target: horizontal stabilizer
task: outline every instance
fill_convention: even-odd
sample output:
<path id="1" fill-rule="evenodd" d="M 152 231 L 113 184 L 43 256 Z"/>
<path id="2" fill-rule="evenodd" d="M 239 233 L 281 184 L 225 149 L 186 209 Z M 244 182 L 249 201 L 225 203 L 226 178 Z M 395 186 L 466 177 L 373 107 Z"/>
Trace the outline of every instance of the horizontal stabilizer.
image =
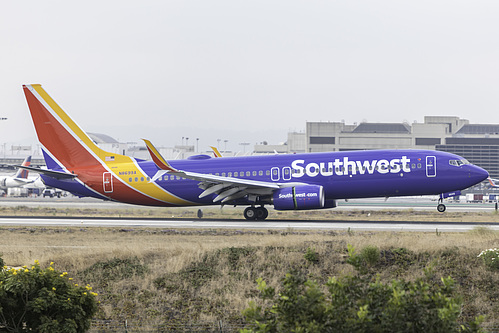
<path id="1" fill-rule="evenodd" d="M 54 178 L 61 179 L 75 178 L 79 176 L 78 175 L 70 173 L 52 170 L 44 169 L 33 167 L 24 166 L 20 165 L 16 165 L 15 167 L 32 171 L 49 176 Z"/>
<path id="2" fill-rule="evenodd" d="M 16 177 L 18 178 L 13 178 L 13 180 L 17 182 L 26 184 L 33 183 L 35 180 L 23 178 L 20 178 Z"/>

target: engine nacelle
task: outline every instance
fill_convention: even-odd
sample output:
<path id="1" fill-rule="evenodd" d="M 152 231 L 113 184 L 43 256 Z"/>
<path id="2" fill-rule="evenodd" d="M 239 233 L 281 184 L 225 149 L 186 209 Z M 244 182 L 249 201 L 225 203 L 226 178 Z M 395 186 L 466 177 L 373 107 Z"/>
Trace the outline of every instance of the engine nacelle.
<path id="1" fill-rule="evenodd" d="M 318 209 L 325 208 L 325 200 L 323 187 L 316 185 L 304 185 L 300 186 L 283 188 L 274 192 L 273 197 L 273 205 L 276 210 L 295 210 Z"/>

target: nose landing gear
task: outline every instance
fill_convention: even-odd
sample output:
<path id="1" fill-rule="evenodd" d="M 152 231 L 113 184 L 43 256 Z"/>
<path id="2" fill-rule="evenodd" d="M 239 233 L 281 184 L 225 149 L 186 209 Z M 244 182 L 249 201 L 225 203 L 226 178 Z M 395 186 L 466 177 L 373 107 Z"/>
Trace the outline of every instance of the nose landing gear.
<path id="1" fill-rule="evenodd" d="M 443 198 L 441 198 L 438 200 L 437 211 L 441 213 L 445 212 L 446 208 L 446 206 L 441 202 L 443 202 Z"/>
<path id="2" fill-rule="evenodd" d="M 268 216 L 268 210 L 263 206 L 259 207 L 247 207 L 244 211 L 244 217 L 248 220 L 256 220 L 261 221 L 265 220 Z"/>

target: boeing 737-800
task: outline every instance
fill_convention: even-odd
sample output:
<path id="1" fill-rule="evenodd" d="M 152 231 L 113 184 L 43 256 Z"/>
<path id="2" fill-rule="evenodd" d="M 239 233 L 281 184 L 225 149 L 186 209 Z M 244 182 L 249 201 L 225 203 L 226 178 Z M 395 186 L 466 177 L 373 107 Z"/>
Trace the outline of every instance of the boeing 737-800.
<path id="1" fill-rule="evenodd" d="M 62 189 L 78 195 L 141 205 L 166 206 L 238 205 L 247 206 L 243 215 L 250 220 L 263 220 L 269 215 L 265 205 L 272 205 L 277 210 L 301 210 L 334 208 L 338 199 L 426 195 L 439 195 L 440 199 L 457 194 L 462 190 L 487 179 L 488 172 L 479 167 L 471 164 L 460 156 L 444 152 L 428 150 L 376 150 L 258 156 L 212 158 L 207 155 L 197 155 L 184 160 L 166 161 L 149 140 L 144 140 L 153 161 L 147 161 L 105 151 L 99 148 L 88 136 L 39 85 L 24 85 L 24 90 L 36 132 L 43 151 L 47 169 L 39 170 L 46 185 Z M 445 206 L 439 201 L 438 210 L 444 212 Z"/>

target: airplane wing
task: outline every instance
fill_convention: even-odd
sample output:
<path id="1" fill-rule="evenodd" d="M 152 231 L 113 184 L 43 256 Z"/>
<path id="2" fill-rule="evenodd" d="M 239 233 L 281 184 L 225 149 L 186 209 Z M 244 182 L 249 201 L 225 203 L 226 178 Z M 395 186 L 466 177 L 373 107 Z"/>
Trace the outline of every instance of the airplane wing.
<path id="1" fill-rule="evenodd" d="M 15 167 L 32 171 L 42 174 L 44 174 L 58 179 L 69 178 L 75 178 L 79 175 L 65 172 L 58 171 L 38 168 L 20 165 L 15 165 Z"/>
<path id="2" fill-rule="evenodd" d="M 276 190 L 285 187 L 296 186 L 298 183 L 287 183 L 283 184 L 228 177 L 178 170 L 172 167 L 160 154 L 150 141 L 143 139 L 150 153 L 153 160 L 159 169 L 155 176 L 151 179 L 152 183 L 166 173 L 188 179 L 199 181 L 198 187 L 204 190 L 198 197 L 201 198 L 214 194 L 218 194 L 212 201 L 224 203 L 241 198 L 247 195 L 270 195 Z"/>

